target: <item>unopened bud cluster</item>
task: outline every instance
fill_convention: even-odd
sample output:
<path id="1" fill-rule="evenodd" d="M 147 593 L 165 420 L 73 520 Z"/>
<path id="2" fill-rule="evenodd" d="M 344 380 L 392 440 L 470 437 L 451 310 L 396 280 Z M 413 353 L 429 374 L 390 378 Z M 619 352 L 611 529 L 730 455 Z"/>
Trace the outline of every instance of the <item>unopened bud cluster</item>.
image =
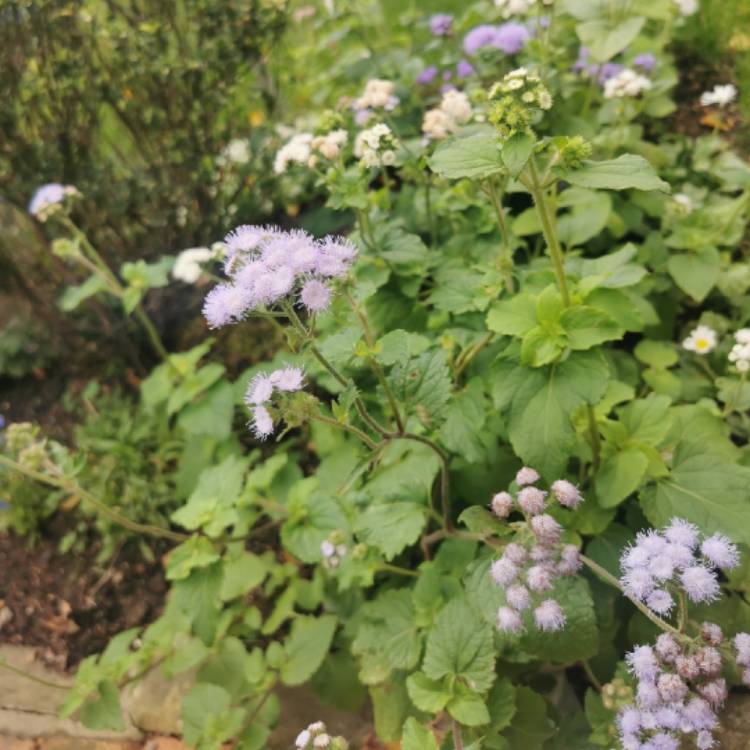
<path id="1" fill-rule="evenodd" d="M 644 603 L 653 611 L 662 616 L 669 615 L 675 604 L 675 594 L 683 590 L 690 601 L 700 603 L 713 601 L 721 595 L 717 570 L 735 568 L 739 563 L 739 555 L 736 547 L 726 536 L 716 533 L 701 540 L 698 528 L 686 520 L 675 518 L 661 531 L 652 530 L 638 533 L 635 543 L 625 550 L 621 558 L 622 576 L 620 580 L 625 594 L 631 598 Z"/>
<path id="2" fill-rule="evenodd" d="M 492 86 L 488 93 L 490 105 L 487 114 L 488 121 L 495 126 L 503 138 L 509 138 L 517 133 L 530 132 L 532 123 L 539 110 L 549 110 L 552 106 L 552 98 L 548 90 L 537 75 L 529 73 L 526 68 L 519 68 L 505 75 L 503 79 Z"/>
<path id="3" fill-rule="evenodd" d="M 339 736 L 332 737 L 328 732 L 325 724 L 319 721 L 311 724 L 296 737 L 295 744 L 296 750 L 348 750 L 349 744 L 343 737 Z"/>
<path id="4" fill-rule="evenodd" d="M 524 520 L 517 526 L 517 539 L 505 546 L 502 556 L 490 567 L 493 581 L 505 592 L 506 605 L 499 608 L 497 615 L 497 628 L 503 632 L 520 633 L 525 629 L 524 614 L 528 611 L 533 612 L 532 621 L 537 628 L 544 631 L 557 631 L 565 626 L 565 615 L 558 602 L 547 594 L 554 586 L 558 577 L 574 575 L 580 567 L 577 546 L 561 544 L 562 526 L 547 512 L 549 494 L 535 486 L 541 477 L 534 469 L 523 467 L 516 476 L 516 485 L 520 488 L 514 498 L 508 491 L 495 494 L 490 505 L 497 518 L 506 519 L 514 512 L 520 513 Z M 564 507 L 575 510 L 583 499 L 577 487 L 566 480 L 560 479 L 551 484 L 551 497 Z"/>
<path id="5" fill-rule="evenodd" d="M 359 159 L 362 166 L 367 168 L 394 165 L 396 161 L 396 150 L 401 146 L 398 139 L 387 125 L 380 123 L 362 131 L 357 136 L 354 143 L 354 155 Z"/>
<path id="6" fill-rule="evenodd" d="M 683 740 L 693 740 L 698 750 L 707 750 L 717 746 L 714 732 L 718 726 L 717 713 L 725 703 L 728 692 L 726 682 L 721 676 L 723 661 L 721 648 L 724 638 L 720 627 L 712 623 L 704 623 L 697 639 L 679 641 L 669 633 L 664 633 L 658 637 L 653 647 L 646 645 L 636 647 L 626 658 L 629 669 L 637 681 L 635 705 L 626 706 L 618 716 L 618 726 L 622 747 L 626 750 L 681 750 Z"/>

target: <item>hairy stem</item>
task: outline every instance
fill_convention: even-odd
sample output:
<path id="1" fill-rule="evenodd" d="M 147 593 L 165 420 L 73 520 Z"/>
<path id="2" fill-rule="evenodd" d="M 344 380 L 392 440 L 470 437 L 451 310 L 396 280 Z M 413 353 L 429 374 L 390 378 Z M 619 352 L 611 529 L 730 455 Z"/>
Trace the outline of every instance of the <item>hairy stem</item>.
<path id="1" fill-rule="evenodd" d="M 579 560 L 601 579 L 605 582 L 618 589 L 640 611 L 653 623 L 666 632 L 679 637 L 683 635 L 681 632 L 656 615 L 642 603 L 632 598 L 625 593 L 618 579 L 597 563 L 582 554 L 579 554 Z"/>
<path id="2" fill-rule="evenodd" d="M 370 450 L 374 451 L 378 450 L 378 445 L 365 433 L 357 428 L 321 414 L 311 415 L 311 419 L 343 430 L 353 435 L 366 445 Z"/>
<path id="3" fill-rule="evenodd" d="M 509 237 L 500 195 L 499 195 L 495 181 L 491 178 L 486 181 L 486 192 L 489 197 L 493 207 L 501 233 L 502 243 L 502 247 L 500 259 L 500 270 L 504 280 L 505 287 L 509 294 L 512 294 L 514 290 L 514 285 L 512 272 L 513 268 L 513 260 Z"/>
<path id="4" fill-rule="evenodd" d="M 0 464 L 19 472 L 38 482 L 62 489 L 75 495 L 95 508 L 103 515 L 131 531 L 154 537 L 167 539 L 180 543 L 187 540 L 190 536 L 156 526 L 134 522 L 108 506 L 81 487 L 74 481 L 66 477 L 54 477 L 28 468 L 5 456 L 0 455 Z"/>
<path id="5" fill-rule="evenodd" d="M 377 565 L 377 571 L 390 572 L 398 575 L 410 577 L 419 577 L 419 573 L 402 567 L 387 563 L 382 562 Z"/>
<path id="6" fill-rule="evenodd" d="M 438 445 L 428 438 L 412 433 L 405 433 L 399 437 L 404 439 L 422 443 L 430 447 L 440 459 L 440 469 L 441 473 L 440 488 L 440 494 L 443 523 L 444 529 L 450 532 L 454 530 L 450 510 L 450 492 L 449 461 L 448 457 Z"/>

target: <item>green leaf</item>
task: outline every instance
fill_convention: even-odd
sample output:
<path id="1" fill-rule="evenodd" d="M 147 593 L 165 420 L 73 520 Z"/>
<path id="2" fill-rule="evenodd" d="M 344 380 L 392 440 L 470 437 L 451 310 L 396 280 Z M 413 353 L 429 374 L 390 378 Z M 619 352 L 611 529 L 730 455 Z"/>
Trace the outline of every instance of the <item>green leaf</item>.
<path id="1" fill-rule="evenodd" d="M 483 699 L 478 695 L 458 685 L 459 693 L 447 704 L 447 710 L 452 717 L 461 724 L 467 726 L 480 726 L 490 723 L 490 715 Z"/>
<path id="2" fill-rule="evenodd" d="M 631 189 L 648 190 L 658 190 L 669 192 L 670 188 L 668 184 L 659 178 L 651 165 L 642 157 L 631 154 L 624 154 L 613 160 L 599 161 L 588 160 L 583 162 L 583 166 L 575 170 L 563 172 L 562 178 L 574 185 L 587 188 L 617 190 Z"/>
<path id="3" fill-rule="evenodd" d="M 507 405 L 508 431 L 513 448 L 526 464 L 534 467 L 550 480 L 564 473 L 565 466 L 575 444 L 575 432 L 571 419 L 572 412 L 583 403 L 596 404 L 606 391 L 609 370 L 605 362 L 597 352 L 571 353 L 567 360 L 542 368 L 532 369 L 516 365 L 508 365 L 497 375 L 493 389 L 494 397 L 500 406 Z"/>
<path id="4" fill-rule="evenodd" d="M 198 683 L 184 696 L 182 704 L 182 714 L 184 738 L 189 745 L 207 750 L 219 750 L 223 742 L 234 736 L 241 729 L 245 713 L 242 709 L 231 707 L 231 696 L 229 692 L 217 685 L 209 683 Z"/>
<path id="5" fill-rule="evenodd" d="M 511 680 L 507 678 L 498 679 L 491 690 L 487 699 L 487 704 L 491 719 L 491 723 L 488 732 L 490 734 L 502 731 L 509 726 L 516 712 L 516 689 Z"/>
<path id="6" fill-rule="evenodd" d="M 568 246 L 581 245 L 596 236 L 605 229 L 612 210 L 612 198 L 607 192 L 587 190 L 583 188 L 572 187 L 564 191 L 560 196 L 558 202 L 558 208 L 570 208 L 570 211 L 558 216 L 558 230 L 562 243 Z"/>
<path id="7" fill-rule="evenodd" d="M 540 750 L 546 739 L 554 735 L 554 725 L 547 715 L 547 709 L 544 699 L 530 688 L 519 686 L 516 690 L 516 713 L 509 728 L 505 733 L 512 749 L 519 748 L 525 750 Z"/>
<path id="8" fill-rule="evenodd" d="M 391 742 L 399 739 L 406 717 L 412 710 L 404 682 L 405 677 L 404 673 L 397 673 L 388 682 L 370 688 L 370 694 L 374 717 L 375 730 L 378 738 L 382 741 Z"/>
<path id="9" fill-rule="evenodd" d="M 178 425 L 187 435 L 209 435 L 220 441 L 226 440 L 231 434 L 234 411 L 234 387 L 226 381 L 220 381 L 210 388 L 200 400 L 185 407 L 180 413 L 178 419 Z"/>
<path id="10" fill-rule="evenodd" d="M 189 372 L 181 379 L 176 387 L 171 391 L 168 399 L 167 410 L 170 415 L 176 413 L 191 401 L 209 389 L 225 372 L 224 366 L 216 362 L 212 362 L 193 372 Z"/>
<path id="11" fill-rule="evenodd" d="M 189 530 L 203 529 L 208 536 L 216 538 L 229 526 L 237 522 L 238 514 L 235 505 L 241 493 L 246 469 L 246 460 L 231 454 L 220 465 L 203 470 L 199 476 L 198 483 L 185 505 L 172 514 L 172 520 Z"/>
<path id="12" fill-rule="evenodd" d="M 644 24 L 645 18 L 636 16 L 627 18 L 614 26 L 608 19 L 599 19 L 587 21 L 580 23 L 576 26 L 576 32 L 581 41 L 588 49 L 593 60 L 597 62 L 606 62 L 622 51 L 636 38 Z"/>
<path id="13" fill-rule="evenodd" d="M 421 724 L 415 718 L 411 717 L 406 720 L 404 725 L 401 743 L 401 750 L 438 750 L 438 745 L 433 733 Z"/>
<path id="14" fill-rule="evenodd" d="M 429 347 L 430 343 L 428 338 L 419 334 L 397 329 L 388 333 L 379 339 L 377 343 L 378 352 L 376 357 L 383 365 L 390 366 L 421 354 Z"/>
<path id="15" fill-rule="evenodd" d="M 307 681 L 315 672 L 322 663 L 329 649 L 336 628 L 337 618 L 333 615 L 324 615 L 319 617 L 305 616 L 297 617 L 293 622 L 290 636 L 285 645 L 287 659 L 282 665 L 280 673 L 281 681 L 286 685 L 290 686 L 299 685 Z"/>
<path id="16" fill-rule="evenodd" d="M 645 475 L 649 462 L 648 457 L 638 447 L 630 447 L 605 457 L 596 478 L 596 494 L 600 506 L 606 508 L 615 507 L 638 489 Z"/>
<path id="17" fill-rule="evenodd" d="M 578 305 L 567 308 L 561 315 L 559 321 L 565 331 L 570 348 L 577 350 L 586 350 L 606 341 L 620 338 L 623 332 L 620 326 L 607 314 L 593 307 L 585 305 Z"/>
<path id="18" fill-rule="evenodd" d="M 451 397 L 451 381 L 444 351 L 440 349 L 432 349 L 410 359 L 404 363 L 397 363 L 393 368 L 388 378 L 396 398 L 411 411 L 416 411 L 421 420 L 429 424 L 442 417 L 447 403 Z"/>
<path id="19" fill-rule="evenodd" d="M 462 456 L 471 463 L 477 463 L 485 456 L 486 452 L 479 433 L 484 425 L 487 412 L 484 401 L 484 387 L 480 378 L 473 378 L 467 385 L 465 389 L 453 397 L 449 403 L 446 415 L 446 419 L 440 431 L 440 435 L 443 445 L 448 449 Z"/>
<path id="20" fill-rule="evenodd" d="M 492 304 L 487 315 L 487 327 L 492 331 L 505 335 L 522 337 L 537 325 L 536 299 L 533 295 L 521 293 L 512 297 L 500 300 Z"/>
<path id="21" fill-rule="evenodd" d="M 169 556 L 166 568 L 166 576 L 168 580 L 179 580 L 187 578 L 193 569 L 206 567 L 220 559 L 210 540 L 205 537 L 196 535 L 191 537 L 173 550 Z"/>
<path id="22" fill-rule="evenodd" d="M 426 510 L 423 506 L 409 502 L 393 502 L 371 505 L 358 517 L 355 527 L 356 533 L 367 543 L 375 546 L 383 553 L 387 560 L 391 560 L 407 546 L 415 542 L 418 538 L 425 524 Z"/>
<path id="23" fill-rule="evenodd" d="M 482 618 L 473 606 L 464 597 L 451 600 L 440 612 L 428 636 L 423 666 L 423 670 L 428 679 L 439 680 L 445 677 L 463 680 L 472 690 L 479 692 L 487 691 L 495 680 L 493 639 L 492 629 Z"/>
<path id="24" fill-rule="evenodd" d="M 504 171 L 497 135 L 492 128 L 488 127 L 468 135 L 458 135 L 447 139 L 439 144 L 429 162 L 432 170 L 441 176 L 450 179 L 466 178 L 481 179 Z"/>
<path id="25" fill-rule="evenodd" d="M 406 685 L 409 696 L 414 705 L 419 709 L 428 713 L 436 714 L 443 709 L 451 697 L 451 693 L 443 687 L 443 682 L 429 679 L 423 672 L 416 672 L 407 678 Z"/>
<path id="26" fill-rule="evenodd" d="M 225 559 L 223 570 L 223 576 L 220 593 L 221 601 L 229 601 L 245 594 L 260 585 L 267 573 L 266 563 L 255 554 L 242 550 L 239 555 Z"/>
<path id="27" fill-rule="evenodd" d="M 93 274 L 80 285 L 66 288 L 59 301 L 60 308 L 65 312 L 69 312 L 75 309 L 85 300 L 107 289 L 107 285 L 103 278 L 96 274 Z"/>
<path id="28" fill-rule="evenodd" d="M 352 652 L 360 657 L 381 662 L 384 667 L 381 679 L 386 679 L 392 670 L 410 670 L 417 664 L 421 650 L 421 641 L 415 621 L 415 613 L 410 592 L 406 590 L 391 590 L 380 595 L 373 601 L 363 605 L 362 620 L 352 644 Z"/>
<path id="29" fill-rule="evenodd" d="M 667 263 L 667 269 L 677 285 L 687 294 L 697 301 L 702 301 L 715 285 L 720 273 L 720 257 L 717 248 L 708 247 L 694 252 L 675 255 L 671 255 Z"/>
<path id="30" fill-rule="evenodd" d="M 512 136 L 502 145 L 501 156 L 503 162 L 507 168 L 510 175 L 515 178 L 519 174 L 526 164 L 532 152 L 534 145 L 534 139 L 526 133 L 518 132 Z"/>
<path id="31" fill-rule="evenodd" d="M 645 364 L 661 369 L 666 369 L 676 364 L 679 358 L 674 345 L 672 342 L 660 341 L 645 339 L 637 344 L 634 349 L 634 353 L 637 359 Z"/>
<path id="32" fill-rule="evenodd" d="M 711 451 L 711 445 L 697 439 L 695 442 L 681 442 L 674 453 L 673 467 L 669 475 L 644 489 L 641 493 L 641 504 L 650 522 L 655 526 L 663 526 L 674 516 L 684 518 L 696 524 L 706 534 L 721 532 L 738 542 L 750 544 L 750 469 L 730 462 L 722 455 Z"/>
<path id="33" fill-rule="evenodd" d="M 117 686 L 111 680 L 104 680 L 98 684 L 96 697 L 88 699 L 79 710 L 79 718 L 82 724 L 90 729 L 100 731 L 105 730 L 124 731 L 125 727 L 122 714 Z"/>

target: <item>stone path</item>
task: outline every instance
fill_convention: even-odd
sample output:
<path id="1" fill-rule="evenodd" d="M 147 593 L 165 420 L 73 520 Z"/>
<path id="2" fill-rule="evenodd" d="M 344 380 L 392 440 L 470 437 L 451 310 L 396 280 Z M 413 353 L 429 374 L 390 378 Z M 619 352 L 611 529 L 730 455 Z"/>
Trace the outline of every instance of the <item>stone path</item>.
<path id="1" fill-rule="evenodd" d="M 57 714 L 64 690 L 42 684 L 0 667 L 0 750 L 189 750 L 177 737 L 181 734 L 180 710 L 182 697 L 191 682 L 189 674 L 167 682 L 156 669 L 122 696 L 127 730 L 121 733 L 91 731 L 73 719 L 60 719 Z M 287 750 L 292 747 L 297 733 L 313 721 L 324 720 L 332 732 L 349 738 L 353 747 L 361 747 L 373 731 L 369 717 L 336 710 L 324 705 L 308 690 L 282 688 L 279 692 L 282 708 L 280 721 L 269 741 L 269 750 Z M 33 648 L 0 644 L 0 659 L 18 670 L 64 688 L 71 684 L 71 678 L 48 669 L 36 660 Z"/>

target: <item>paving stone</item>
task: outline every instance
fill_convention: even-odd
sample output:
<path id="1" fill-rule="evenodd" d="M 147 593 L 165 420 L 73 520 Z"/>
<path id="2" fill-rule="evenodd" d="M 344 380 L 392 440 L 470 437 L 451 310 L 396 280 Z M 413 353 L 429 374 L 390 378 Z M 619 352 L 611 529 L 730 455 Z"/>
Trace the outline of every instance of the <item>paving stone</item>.
<path id="1" fill-rule="evenodd" d="M 20 739 L 0 736 L 0 750 L 36 750 L 37 746 L 35 740 L 29 739 Z"/>
<path id="2" fill-rule="evenodd" d="M 186 744 L 180 740 L 174 737 L 153 737 L 147 741 L 142 750 L 190 750 Z"/>
<path id="3" fill-rule="evenodd" d="M 42 738 L 38 745 L 38 750 L 142 750 L 142 742 L 93 739 L 85 739 L 77 737 L 57 736 Z"/>

